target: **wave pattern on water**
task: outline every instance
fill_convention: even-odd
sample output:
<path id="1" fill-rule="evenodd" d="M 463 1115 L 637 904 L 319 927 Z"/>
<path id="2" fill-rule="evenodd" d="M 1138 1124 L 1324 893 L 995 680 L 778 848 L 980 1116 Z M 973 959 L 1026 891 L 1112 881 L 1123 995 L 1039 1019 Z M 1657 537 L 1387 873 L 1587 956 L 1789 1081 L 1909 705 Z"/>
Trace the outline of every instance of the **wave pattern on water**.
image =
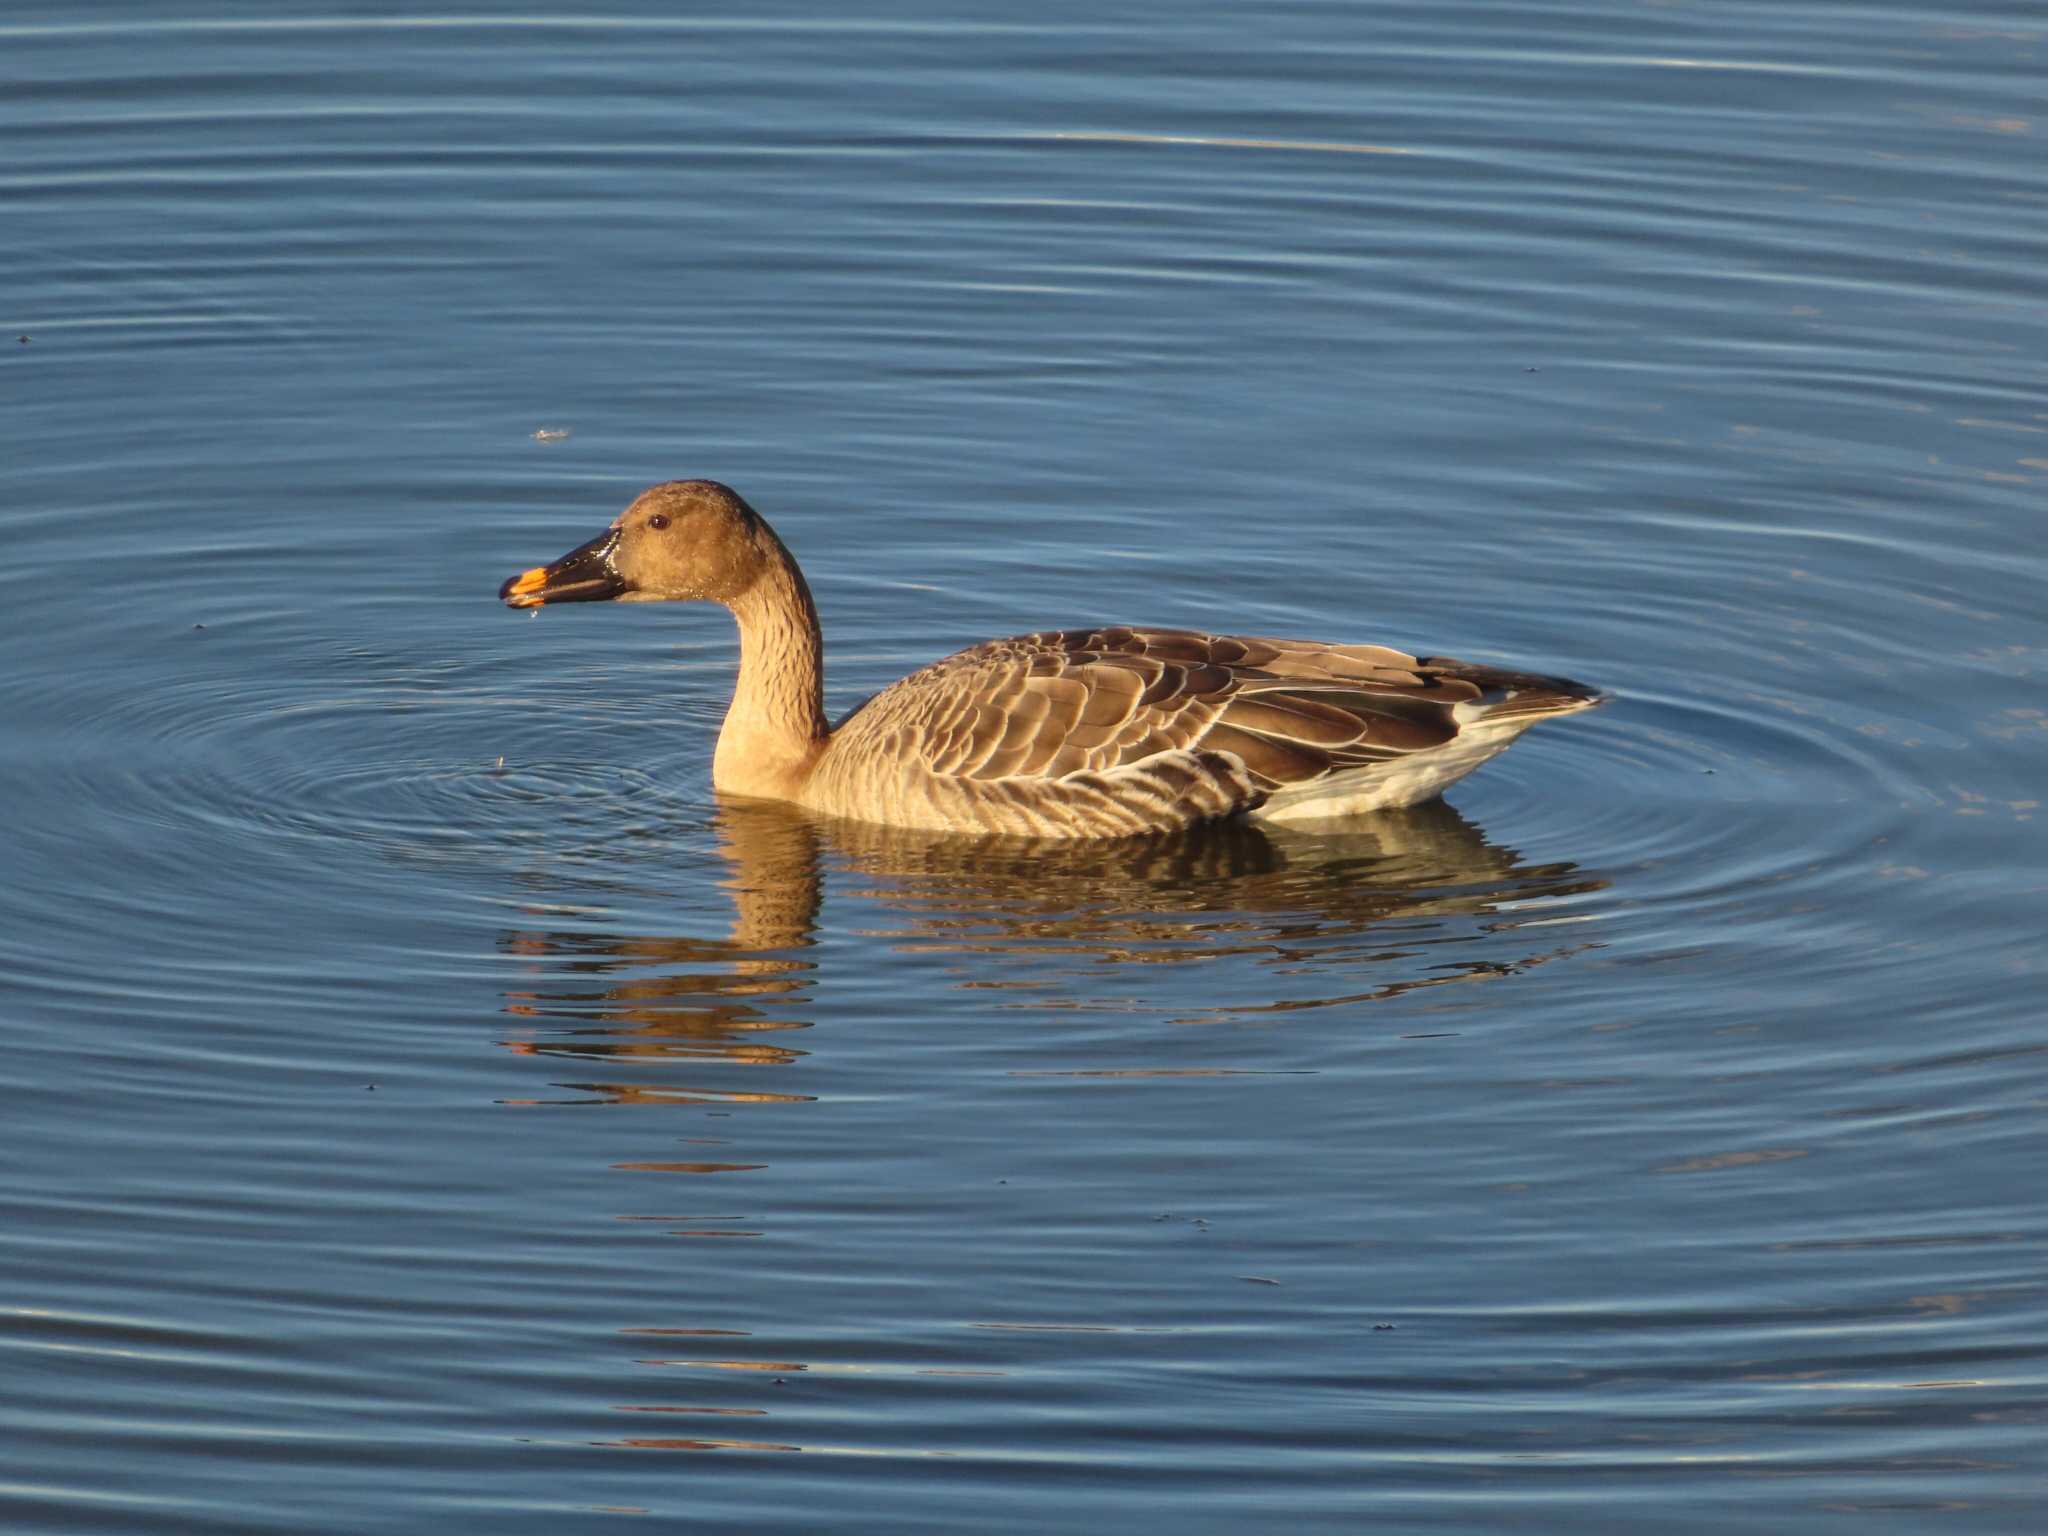
<path id="1" fill-rule="evenodd" d="M 1091 1528 L 1172 1517 L 1186 1531 L 1429 1526 L 1814 1531 L 1890 1518 L 1947 1530 L 2019 1530 L 2035 1513 L 2044 1330 L 2038 1159 L 2044 617 L 2042 27 L 2014 7 L 1349 6 L 1313 0 L 971 20 L 917 0 L 855 18 L 799 4 L 695 19 L 629 0 L 604 15 L 346 16 L 314 2 L 173 18 L 127 3 L 0 23 L 16 86 L 2 123 L 7 716 L 0 738 L 0 1015 L 8 1064 L 0 1520 L 9 1530 L 404 1529 L 445 1517 L 552 1536 L 638 1511 L 724 1530 Z M 1544 726 L 1435 805 L 1316 841 L 1239 826 L 1091 850 L 922 840 L 716 801 L 707 778 L 733 655 L 722 616 L 591 606 L 519 620 L 491 600 L 501 578 L 584 537 L 643 482 L 701 472 L 739 483 L 804 560 L 827 622 L 833 713 L 912 667 L 985 636 L 1116 620 L 1384 642 L 1585 676 L 1617 694 L 1598 715 Z"/>

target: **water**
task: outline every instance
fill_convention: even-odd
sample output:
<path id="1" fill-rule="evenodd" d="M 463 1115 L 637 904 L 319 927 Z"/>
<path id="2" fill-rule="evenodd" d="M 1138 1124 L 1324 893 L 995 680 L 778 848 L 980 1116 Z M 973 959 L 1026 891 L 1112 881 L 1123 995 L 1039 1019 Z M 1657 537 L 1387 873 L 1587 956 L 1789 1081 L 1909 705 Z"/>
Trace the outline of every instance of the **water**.
<path id="1" fill-rule="evenodd" d="M 797 3 L 692 17 L 627 2 L 585 21 L 512 7 L 363 19 L 308 5 L 17 7 L 0 18 L 5 610 L 0 1522 L 11 1532 L 584 1532 L 629 1519 L 710 1531 L 2021 1531 L 2038 1519 L 2048 1405 L 2042 1209 L 2043 483 L 2048 476 L 2047 29 L 2033 6 L 1578 4 L 1040 7 L 1000 22 L 907 2 L 862 15 Z M 642 606 L 507 613 L 496 584 L 594 533 L 644 482 L 699 473 L 739 485 L 803 559 L 825 617 L 833 709 L 965 642 L 1050 625 L 1122 620 L 1377 641 L 1563 672 L 1616 690 L 1611 709 L 1544 727 L 1433 806 L 1320 841 L 1243 830 L 1049 856 L 855 833 L 713 800 L 707 771 L 735 649 L 722 615 Z"/>

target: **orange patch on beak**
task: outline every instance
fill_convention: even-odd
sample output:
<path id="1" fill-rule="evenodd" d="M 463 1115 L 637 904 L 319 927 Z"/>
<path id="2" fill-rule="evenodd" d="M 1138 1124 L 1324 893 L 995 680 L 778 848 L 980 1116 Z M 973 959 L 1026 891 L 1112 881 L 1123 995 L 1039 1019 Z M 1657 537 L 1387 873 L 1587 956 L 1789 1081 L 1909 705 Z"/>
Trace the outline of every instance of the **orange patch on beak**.
<path id="1" fill-rule="evenodd" d="M 547 567 L 536 567 L 523 572 L 506 585 L 503 596 L 507 602 L 524 597 L 545 585 L 548 573 Z M 534 598 L 529 602 L 538 603 L 542 599 Z"/>

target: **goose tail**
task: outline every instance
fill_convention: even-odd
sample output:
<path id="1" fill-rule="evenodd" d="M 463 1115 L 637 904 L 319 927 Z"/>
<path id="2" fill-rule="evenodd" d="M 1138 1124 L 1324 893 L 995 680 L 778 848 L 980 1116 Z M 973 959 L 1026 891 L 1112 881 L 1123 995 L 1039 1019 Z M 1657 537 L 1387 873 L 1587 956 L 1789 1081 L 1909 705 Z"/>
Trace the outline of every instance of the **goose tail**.
<path id="1" fill-rule="evenodd" d="M 1454 712 L 1463 723 L 1482 719 L 1490 723 L 1521 719 L 1531 722 L 1539 718 L 1570 714 L 1596 708 L 1608 702 L 1611 695 L 1603 689 L 1564 677 L 1515 671 L 1445 658 L 1423 658 L 1420 665 L 1471 683 L 1481 690 L 1480 698 L 1457 706 Z"/>

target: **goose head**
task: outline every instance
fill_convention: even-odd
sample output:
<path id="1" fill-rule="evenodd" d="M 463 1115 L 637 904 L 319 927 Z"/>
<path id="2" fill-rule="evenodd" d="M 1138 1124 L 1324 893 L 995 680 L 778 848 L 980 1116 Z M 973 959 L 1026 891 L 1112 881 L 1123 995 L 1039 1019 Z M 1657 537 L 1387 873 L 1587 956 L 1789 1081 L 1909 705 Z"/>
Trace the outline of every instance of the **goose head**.
<path id="1" fill-rule="evenodd" d="M 508 605 L 521 608 L 576 601 L 712 601 L 730 605 L 788 555 L 766 523 L 732 488 L 710 480 L 683 480 L 656 485 L 641 493 L 602 534 L 549 564 L 532 568 L 503 582 L 498 595 Z"/>

